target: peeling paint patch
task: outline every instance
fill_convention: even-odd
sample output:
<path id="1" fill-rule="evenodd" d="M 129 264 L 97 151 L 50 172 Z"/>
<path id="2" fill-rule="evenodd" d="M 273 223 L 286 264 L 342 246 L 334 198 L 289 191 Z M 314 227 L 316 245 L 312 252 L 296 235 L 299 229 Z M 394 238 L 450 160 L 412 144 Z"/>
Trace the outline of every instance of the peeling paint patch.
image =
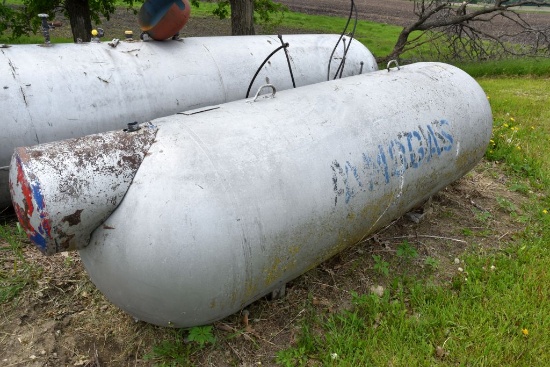
<path id="1" fill-rule="evenodd" d="M 47 253 L 47 245 L 48 241 L 51 237 L 51 227 L 48 214 L 45 209 L 46 209 L 44 200 L 42 196 L 39 183 L 25 175 L 24 163 L 21 157 L 16 157 L 16 161 L 14 169 L 17 177 L 15 185 L 10 182 L 10 189 L 14 202 L 14 209 L 21 225 L 29 238 L 43 253 Z"/>
<path id="2" fill-rule="evenodd" d="M 66 222 L 70 225 L 68 226 L 73 226 L 78 225 L 81 221 L 81 214 L 83 210 L 84 209 L 80 209 L 78 210 L 77 210 L 72 214 L 66 216 L 61 220 L 64 222 Z"/>
<path id="3" fill-rule="evenodd" d="M 145 125 L 137 132 L 117 131 L 29 147 L 17 148 L 12 159 L 12 166 L 17 169 L 10 169 L 10 188 L 18 217 L 31 241 L 45 254 L 50 255 L 58 252 L 82 248 L 87 245 L 92 232 L 106 220 L 121 201 L 155 138 L 158 129 L 151 125 Z M 46 211 L 46 201 L 49 207 Z"/>

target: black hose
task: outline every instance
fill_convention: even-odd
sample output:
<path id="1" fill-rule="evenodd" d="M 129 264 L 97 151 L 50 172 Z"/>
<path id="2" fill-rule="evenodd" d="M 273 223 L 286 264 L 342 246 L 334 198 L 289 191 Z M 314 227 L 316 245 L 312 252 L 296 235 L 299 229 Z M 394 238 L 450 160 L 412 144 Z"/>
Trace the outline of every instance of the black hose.
<path id="1" fill-rule="evenodd" d="M 356 31 L 357 21 L 358 23 L 358 17 L 357 8 L 354 3 L 354 0 L 352 0 L 352 12 L 354 9 L 355 13 L 355 17 L 354 26 L 352 31 L 350 35 L 350 41 L 346 47 L 344 43 L 344 52 L 341 63 L 340 64 L 337 70 L 333 79 L 336 79 L 337 77 L 341 78 L 342 76 L 345 65 L 345 61 L 349 47 L 350 47 Z"/>
<path id="2" fill-rule="evenodd" d="M 358 21 L 358 14 L 356 5 L 353 3 L 355 13 L 355 17 L 354 26 L 350 36 L 350 42 L 349 42 L 344 55 L 344 62 L 342 66 L 342 69 L 340 73 L 340 79 L 342 76 L 343 71 L 345 64 L 345 59 L 355 35 L 357 25 Z"/>
<path id="3" fill-rule="evenodd" d="M 351 7 L 349 13 L 348 19 L 340 37 L 334 46 L 328 62 L 327 80 L 330 80 L 330 66 L 332 62 L 332 58 L 336 50 L 348 28 L 350 22 L 353 15 L 353 11 L 355 10 L 355 23 L 353 27 L 353 30 L 351 34 L 352 39 L 355 34 L 355 30 L 357 26 L 357 8 L 355 5 L 355 1 L 351 0 Z M 340 73 L 340 78 L 343 71 L 342 65 L 345 57 L 351 44 L 351 40 L 346 48 L 344 45 L 344 55 L 337 70 L 334 76 L 334 80 L 338 77 L 338 73 Z"/>
<path id="4" fill-rule="evenodd" d="M 351 6 L 350 13 L 347 20 L 346 24 L 334 48 L 330 56 L 329 61 L 327 73 L 327 81 L 330 80 L 330 69 L 333 56 L 336 50 L 338 45 L 342 39 L 348 27 L 351 20 L 351 18 L 353 14 L 353 10 L 355 6 L 354 1 L 355 0 L 351 0 Z"/>
<path id="5" fill-rule="evenodd" d="M 343 70 L 344 70 L 347 53 L 349 47 L 350 46 L 346 47 L 346 41 L 345 43 L 346 38 L 343 38 L 342 43 L 343 41 L 344 51 L 341 62 L 336 71 L 334 79 L 336 79 L 336 77 L 342 78 Z M 349 44 L 351 44 L 352 39 L 350 38 Z M 339 72 L 339 76 L 338 74 Z"/>
<path id="6" fill-rule="evenodd" d="M 285 48 L 289 46 L 289 44 L 285 43 L 276 49 L 265 59 L 257 70 L 249 86 L 247 91 L 246 98 L 249 98 L 249 94 L 253 84 L 257 76 L 263 67 L 269 60 L 272 56 L 280 50 Z"/>
<path id="7" fill-rule="evenodd" d="M 287 48 L 288 47 L 288 43 L 286 44 L 287 46 L 283 48 L 286 56 L 287 62 L 289 69 L 290 75 L 292 80 L 293 88 L 296 88 L 296 86 L 295 82 L 291 65 Z M 278 37 L 280 40 L 282 45 L 284 46 L 285 44 L 283 41 L 282 35 L 279 34 Z"/>

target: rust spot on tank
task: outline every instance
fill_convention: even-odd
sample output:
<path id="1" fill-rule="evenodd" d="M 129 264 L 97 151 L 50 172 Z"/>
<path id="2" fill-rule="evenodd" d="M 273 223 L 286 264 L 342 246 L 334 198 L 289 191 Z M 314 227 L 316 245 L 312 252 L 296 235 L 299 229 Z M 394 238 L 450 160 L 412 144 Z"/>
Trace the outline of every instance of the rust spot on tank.
<path id="1" fill-rule="evenodd" d="M 145 125 L 140 131 L 129 133 L 122 131 L 116 131 L 98 134 L 25 148 L 19 148 L 17 152 L 22 162 L 33 161 L 40 162 L 28 169 L 29 180 L 38 181 L 47 176 L 49 204 L 58 224 L 52 230 L 51 237 L 47 238 L 46 251 L 50 253 L 85 247 L 89 241 L 90 235 L 112 212 L 118 206 L 156 136 L 157 128 Z M 94 182 L 97 178 L 109 183 L 112 190 L 96 188 Z M 92 206 L 95 212 L 101 212 L 101 216 L 86 216 Z M 41 177 L 34 177 L 34 173 L 39 173 Z"/>
<path id="2" fill-rule="evenodd" d="M 73 214 L 65 216 L 62 220 L 64 222 L 66 222 L 70 225 L 68 226 L 73 226 L 78 225 L 81 221 L 81 214 L 83 210 L 84 209 L 78 209 L 80 210 L 76 210 Z"/>
<path id="3" fill-rule="evenodd" d="M 142 158 L 135 155 L 130 155 L 128 156 L 122 156 L 121 159 L 124 163 L 126 163 L 129 168 L 133 169 L 137 169 L 141 163 Z"/>
<path id="4" fill-rule="evenodd" d="M 43 152 L 39 150 L 34 150 L 36 151 L 31 151 L 31 154 L 30 155 L 32 159 L 36 159 L 41 157 L 43 154 Z"/>
<path id="5" fill-rule="evenodd" d="M 75 236 L 75 234 L 68 234 L 68 235 L 65 233 L 60 231 L 58 238 L 63 239 L 60 241 L 56 241 L 57 247 L 56 252 L 60 252 L 64 251 L 73 250 L 77 247 L 76 246 L 73 241 L 72 241 Z"/>

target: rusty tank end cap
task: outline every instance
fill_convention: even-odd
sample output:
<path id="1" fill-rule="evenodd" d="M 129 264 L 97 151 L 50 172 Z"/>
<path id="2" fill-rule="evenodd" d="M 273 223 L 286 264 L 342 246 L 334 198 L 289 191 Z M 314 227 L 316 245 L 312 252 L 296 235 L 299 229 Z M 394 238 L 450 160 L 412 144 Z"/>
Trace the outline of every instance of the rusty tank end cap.
<path id="1" fill-rule="evenodd" d="M 29 147 L 16 148 L 11 161 L 9 178 L 12 201 L 20 223 L 30 240 L 46 255 L 51 255 L 59 252 L 84 248 L 88 245 L 91 233 L 108 218 L 121 202 L 133 179 L 155 138 L 158 128 L 150 123 L 144 123 L 131 133 L 122 130 L 99 134 Z"/>
<path id="2" fill-rule="evenodd" d="M 47 255 L 53 255 L 56 247 L 51 236 L 51 227 L 48 214 L 45 210 L 45 202 L 40 185 L 40 182 L 28 172 L 25 168 L 29 158 L 25 148 L 17 148 L 13 154 L 10 169 L 10 191 L 15 212 L 21 226 L 33 244 L 37 246 L 41 252 Z"/>

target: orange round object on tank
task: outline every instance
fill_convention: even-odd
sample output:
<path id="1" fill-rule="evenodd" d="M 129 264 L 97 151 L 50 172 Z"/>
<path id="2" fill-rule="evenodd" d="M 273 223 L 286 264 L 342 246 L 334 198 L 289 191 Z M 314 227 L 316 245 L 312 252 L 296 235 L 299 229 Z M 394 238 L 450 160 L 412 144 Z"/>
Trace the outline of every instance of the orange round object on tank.
<path id="1" fill-rule="evenodd" d="M 138 15 L 138 22 L 141 30 L 147 33 L 152 38 L 156 40 L 163 40 L 168 39 L 179 33 L 188 20 L 190 15 L 191 9 L 189 0 L 148 0 L 142 6 Z"/>

